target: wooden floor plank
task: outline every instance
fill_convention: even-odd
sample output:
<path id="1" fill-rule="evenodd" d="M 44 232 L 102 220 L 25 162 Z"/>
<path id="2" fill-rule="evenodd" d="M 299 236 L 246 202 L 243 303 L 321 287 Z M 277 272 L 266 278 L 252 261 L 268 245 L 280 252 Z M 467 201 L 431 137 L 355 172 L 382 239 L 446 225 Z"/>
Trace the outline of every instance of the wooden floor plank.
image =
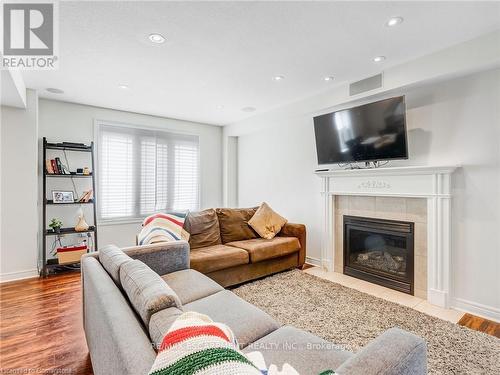
<path id="1" fill-rule="evenodd" d="M 494 321 L 479 317 L 466 313 L 461 319 L 458 324 L 475 330 L 483 332 L 496 337 L 500 339 L 500 323 L 494 322 Z"/>
<path id="2" fill-rule="evenodd" d="M 89 375 L 93 374 L 90 360 L 82 326 L 80 274 L 74 272 L 47 277 L 46 279 L 31 279 L 20 281 L 0 284 L 0 373 L 27 373 L 60 373 Z"/>

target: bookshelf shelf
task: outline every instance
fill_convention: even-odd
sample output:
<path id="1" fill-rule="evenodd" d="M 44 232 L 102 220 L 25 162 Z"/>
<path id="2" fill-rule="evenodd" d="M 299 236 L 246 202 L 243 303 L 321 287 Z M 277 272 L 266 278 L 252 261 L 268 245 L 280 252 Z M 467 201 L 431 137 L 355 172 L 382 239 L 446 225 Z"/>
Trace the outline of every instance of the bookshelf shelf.
<path id="1" fill-rule="evenodd" d="M 45 235 L 62 235 L 69 234 L 84 233 L 95 232 L 96 230 L 95 226 L 90 226 L 88 230 L 84 231 L 77 231 L 73 228 L 69 227 L 70 228 L 62 228 L 61 227 L 60 232 L 54 232 L 53 230 L 49 229 L 45 230 Z"/>
<path id="2" fill-rule="evenodd" d="M 87 202 L 77 202 L 79 201 L 72 202 L 56 203 L 55 204 L 53 200 L 46 200 L 46 204 L 49 205 L 56 205 L 60 206 L 67 205 L 71 205 L 88 204 L 93 204 L 94 202 L 94 200 L 92 199 Z"/>
<path id="3" fill-rule="evenodd" d="M 93 152 L 93 145 L 91 144 L 90 146 L 84 145 L 69 144 L 59 143 L 51 143 L 47 142 L 46 147 L 46 149 L 55 150 L 80 151 L 78 152 Z"/>
<path id="4" fill-rule="evenodd" d="M 65 174 L 47 173 L 47 170 L 51 170 L 50 164 L 47 160 L 47 150 L 71 151 L 84 152 L 89 153 L 90 159 L 91 170 L 95 171 L 94 152 L 94 143 L 92 142 L 88 145 L 68 142 L 54 143 L 48 142 L 44 136 L 43 141 L 43 158 L 44 162 L 42 167 L 43 183 L 43 204 L 42 231 L 43 235 L 42 248 L 42 267 L 39 274 L 43 277 L 47 276 L 51 272 L 56 272 L 57 266 L 78 265 L 78 262 L 59 264 L 58 258 L 51 258 L 47 256 L 47 237 L 71 235 L 86 233 L 90 233 L 89 236 L 93 236 L 94 244 L 93 249 L 98 249 L 97 234 L 97 222 L 95 188 L 95 177 L 93 173 L 87 175 L 79 174 Z M 51 229 L 47 229 L 48 225 L 47 218 L 47 208 L 57 206 L 72 206 L 82 204 L 92 204 L 94 225 L 89 227 L 87 231 L 76 231 L 73 227 L 61 228 L 59 232 L 56 232 Z M 93 198 L 86 202 L 78 202 L 56 203 L 52 200 L 47 198 L 47 182 L 49 178 L 82 178 L 91 180 Z"/>
<path id="5" fill-rule="evenodd" d="M 63 263 L 59 263 L 57 258 L 50 258 L 52 259 L 47 259 L 47 267 L 57 267 L 70 266 L 74 265 L 75 266 L 80 264 L 80 262 L 73 262 Z"/>
<path id="6" fill-rule="evenodd" d="M 93 174 L 91 173 L 87 175 L 79 174 L 59 174 L 45 173 L 45 176 L 48 177 L 70 178 L 88 178 L 93 177 Z"/>

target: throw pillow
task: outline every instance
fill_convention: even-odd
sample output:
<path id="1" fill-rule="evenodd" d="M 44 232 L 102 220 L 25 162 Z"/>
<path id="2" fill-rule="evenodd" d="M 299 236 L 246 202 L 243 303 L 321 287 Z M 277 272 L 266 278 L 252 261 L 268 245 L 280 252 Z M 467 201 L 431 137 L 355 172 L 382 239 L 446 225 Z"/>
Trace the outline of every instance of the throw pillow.
<path id="1" fill-rule="evenodd" d="M 271 239 L 275 237 L 279 232 L 283 226 L 287 223 L 287 220 L 275 212 L 271 208 L 267 203 L 263 202 L 251 219 L 249 220 L 248 224 L 263 238 L 267 239 Z"/>
<path id="2" fill-rule="evenodd" d="M 249 219 L 250 220 L 257 210 L 257 206 L 253 208 L 220 208 L 216 209 L 218 220 L 220 224 L 220 233 L 223 244 L 230 242 L 252 239 L 260 237 L 248 224 Z"/>
<path id="3" fill-rule="evenodd" d="M 123 264 L 133 260 L 120 249 L 114 245 L 109 245 L 99 249 L 98 257 L 100 262 L 111 277 L 116 285 L 120 286 L 120 277 L 119 272 L 120 268 Z"/>
<path id="4" fill-rule="evenodd" d="M 219 323 L 214 323 L 208 316 L 194 312 L 186 312 L 177 318 L 165 335 L 156 358 L 148 375 L 216 374 L 233 375 L 262 375 L 261 371 L 242 353 L 238 349 L 238 344 L 231 330 L 226 325 Z"/>
<path id="5" fill-rule="evenodd" d="M 138 245 L 154 244 L 160 242 L 167 242 L 181 240 L 189 241 L 189 233 L 183 229 L 184 224 L 187 213 L 185 212 L 172 212 L 170 213 L 159 213 L 151 215 L 144 219 L 142 229 L 138 236 Z"/>
<path id="6" fill-rule="evenodd" d="M 217 245 L 221 243 L 220 236 L 219 222 L 216 213 L 214 209 L 206 209 L 206 210 L 195 212 L 189 212 L 185 222 L 184 228 L 190 235 L 189 242 L 191 250 L 192 249 Z"/>
<path id="7" fill-rule="evenodd" d="M 143 321 L 146 326 L 148 325 L 152 315 L 161 310 L 175 306 L 182 310 L 182 304 L 178 296 L 160 276 L 145 264 L 138 260 L 133 260 L 123 264 L 120 268 L 120 278 L 121 284 L 131 304 Z"/>

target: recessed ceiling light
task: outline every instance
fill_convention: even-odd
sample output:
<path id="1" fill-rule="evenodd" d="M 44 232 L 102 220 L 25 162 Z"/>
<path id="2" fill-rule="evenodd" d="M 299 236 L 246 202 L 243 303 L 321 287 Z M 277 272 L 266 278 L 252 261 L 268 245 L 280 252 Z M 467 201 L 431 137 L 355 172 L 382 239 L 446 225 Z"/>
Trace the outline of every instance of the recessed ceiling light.
<path id="1" fill-rule="evenodd" d="M 375 62 L 381 62 L 385 60 L 387 58 L 384 56 L 376 56 L 378 57 L 374 57 L 373 60 Z"/>
<path id="2" fill-rule="evenodd" d="M 245 107 L 241 109 L 244 112 L 253 112 L 257 109 L 254 107 L 252 107 L 248 106 L 250 107 Z"/>
<path id="3" fill-rule="evenodd" d="M 395 26 L 402 23 L 404 19 L 403 18 L 398 16 L 399 17 L 393 17 L 389 19 L 386 23 L 386 26 L 391 27 Z"/>
<path id="4" fill-rule="evenodd" d="M 125 84 L 121 84 L 117 86 L 121 89 L 129 89 L 129 86 Z"/>
<path id="5" fill-rule="evenodd" d="M 47 88 L 46 91 L 54 94 L 63 94 L 64 92 L 63 90 L 56 88 Z"/>
<path id="6" fill-rule="evenodd" d="M 148 36 L 148 37 L 151 42 L 158 44 L 164 43 L 165 42 L 165 38 L 160 34 L 156 33 L 153 33 Z"/>
<path id="7" fill-rule="evenodd" d="M 225 107 L 222 105 L 217 105 L 216 108 L 217 109 L 221 110 L 222 109 Z"/>
<path id="8" fill-rule="evenodd" d="M 334 79 L 334 77 L 332 76 L 326 76 L 322 79 L 324 79 L 324 81 L 333 81 Z"/>
<path id="9" fill-rule="evenodd" d="M 278 81 L 280 81 L 284 79 L 284 76 L 280 75 L 276 75 L 278 76 L 274 76 L 273 79 L 273 80 Z"/>

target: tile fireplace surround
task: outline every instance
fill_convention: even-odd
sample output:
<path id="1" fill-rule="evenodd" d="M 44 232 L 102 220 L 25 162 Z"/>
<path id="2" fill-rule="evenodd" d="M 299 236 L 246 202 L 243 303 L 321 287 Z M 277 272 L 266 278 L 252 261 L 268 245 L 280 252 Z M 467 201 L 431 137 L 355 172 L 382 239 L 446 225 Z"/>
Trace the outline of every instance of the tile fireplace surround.
<path id="1" fill-rule="evenodd" d="M 343 261 L 343 215 L 347 215 L 415 222 L 415 296 L 425 298 L 433 305 L 449 308 L 450 278 L 450 267 L 451 175 L 457 167 L 453 166 L 441 167 L 404 167 L 324 171 L 315 173 L 322 179 L 323 213 L 323 235 L 321 257 L 321 265 L 329 270 L 342 273 Z"/>
<path id="2" fill-rule="evenodd" d="M 414 222 L 414 296 L 427 300 L 427 200 L 422 198 L 389 197 L 334 195 L 335 216 L 334 223 L 334 263 L 333 270 L 339 273 L 343 273 L 344 221 L 344 216 L 352 216 L 410 222 Z"/>

